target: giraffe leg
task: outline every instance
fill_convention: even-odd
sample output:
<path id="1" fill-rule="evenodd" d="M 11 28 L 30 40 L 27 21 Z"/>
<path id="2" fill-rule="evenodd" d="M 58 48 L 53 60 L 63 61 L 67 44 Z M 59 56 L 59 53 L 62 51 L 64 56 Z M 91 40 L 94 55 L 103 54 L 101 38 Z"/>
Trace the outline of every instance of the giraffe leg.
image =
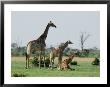
<path id="1" fill-rule="evenodd" d="M 46 68 L 45 61 L 45 49 L 44 52 L 44 68 Z"/>
<path id="2" fill-rule="evenodd" d="M 26 64 L 25 68 L 27 69 L 27 57 L 26 60 Z"/>
<path id="3" fill-rule="evenodd" d="M 59 70 L 61 70 L 61 61 L 59 64 Z"/>
<path id="4" fill-rule="evenodd" d="M 51 57 L 50 59 L 49 68 L 51 68 Z"/>
<path id="5" fill-rule="evenodd" d="M 52 66 L 51 61 L 52 63 L 52 58 L 51 54 L 52 56 L 51 52 L 49 58 L 50 63 L 49 64 L 49 68 L 53 67 Z"/>
<path id="6" fill-rule="evenodd" d="M 39 54 L 39 68 L 41 68 L 41 51 Z"/>
<path id="7" fill-rule="evenodd" d="M 53 70 L 54 64 L 54 59 L 52 59 L 51 64 L 52 65 L 51 67 Z"/>
<path id="8" fill-rule="evenodd" d="M 52 64 L 52 60 L 51 58 L 50 64 L 51 70 L 53 68 Z"/>
<path id="9" fill-rule="evenodd" d="M 54 61 L 54 57 L 50 58 L 50 68 L 53 69 Z"/>
<path id="10" fill-rule="evenodd" d="M 58 57 L 58 64 L 57 69 L 60 70 L 60 62 Z"/>
<path id="11" fill-rule="evenodd" d="M 29 67 L 29 57 L 28 59 L 28 69 Z"/>
<path id="12" fill-rule="evenodd" d="M 59 54 L 58 61 L 58 70 L 61 70 L 61 68 L 62 56 L 63 55 Z"/>
<path id="13" fill-rule="evenodd" d="M 54 68 L 54 58 L 53 60 L 53 64 L 52 62 Z"/>
<path id="14" fill-rule="evenodd" d="M 25 68 L 27 69 L 27 61 L 28 57 L 26 52 L 25 57 L 26 55 L 26 64 Z"/>
<path id="15" fill-rule="evenodd" d="M 61 67 L 62 59 L 62 53 L 60 56 L 60 69 L 61 71 Z"/>

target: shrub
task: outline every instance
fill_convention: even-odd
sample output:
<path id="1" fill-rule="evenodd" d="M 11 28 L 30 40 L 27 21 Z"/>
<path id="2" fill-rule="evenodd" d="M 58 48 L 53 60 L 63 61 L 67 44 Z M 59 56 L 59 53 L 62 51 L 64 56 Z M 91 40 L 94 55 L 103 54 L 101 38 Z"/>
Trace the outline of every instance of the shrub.
<path id="1" fill-rule="evenodd" d="M 69 64 L 73 65 L 77 65 L 77 61 L 73 61 Z"/>
<path id="2" fill-rule="evenodd" d="M 38 66 L 39 62 L 37 57 L 35 56 L 30 62 L 33 64 L 31 65 Z"/>
<path id="3" fill-rule="evenodd" d="M 32 65 L 37 66 L 39 66 L 39 61 L 37 57 L 34 57 L 31 61 Z M 49 58 L 46 58 L 45 63 L 46 67 L 50 67 L 49 66 L 50 61 Z M 41 67 L 44 67 L 44 62 L 41 58 Z"/>
<path id="4" fill-rule="evenodd" d="M 95 58 L 93 62 L 92 60 L 92 65 L 99 65 L 100 63 L 99 59 L 97 58 Z"/>
<path id="5" fill-rule="evenodd" d="M 26 75 L 21 73 L 14 73 L 13 76 L 16 77 L 26 77 Z"/>

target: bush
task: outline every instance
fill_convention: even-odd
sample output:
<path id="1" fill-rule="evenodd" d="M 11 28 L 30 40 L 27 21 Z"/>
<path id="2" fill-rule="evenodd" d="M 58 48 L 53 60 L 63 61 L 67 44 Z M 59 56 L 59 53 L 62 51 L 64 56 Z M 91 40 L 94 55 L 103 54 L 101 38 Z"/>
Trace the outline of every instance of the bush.
<path id="1" fill-rule="evenodd" d="M 37 66 L 39 66 L 39 62 L 38 57 L 34 57 L 31 61 L 32 65 Z M 46 67 L 49 67 L 50 60 L 48 59 L 50 58 L 46 58 L 45 63 Z M 44 62 L 41 58 L 41 67 L 44 67 Z"/>
<path id="2" fill-rule="evenodd" d="M 21 73 L 14 73 L 13 76 L 16 77 L 26 77 L 26 75 Z"/>
<path id="3" fill-rule="evenodd" d="M 77 61 L 73 61 L 69 64 L 73 65 L 77 65 Z"/>
<path id="4" fill-rule="evenodd" d="M 99 59 L 97 58 L 96 57 L 92 63 L 92 65 L 99 65 L 100 63 Z"/>
<path id="5" fill-rule="evenodd" d="M 33 64 L 31 65 L 38 66 L 39 62 L 37 57 L 34 57 L 30 62 Z"/>

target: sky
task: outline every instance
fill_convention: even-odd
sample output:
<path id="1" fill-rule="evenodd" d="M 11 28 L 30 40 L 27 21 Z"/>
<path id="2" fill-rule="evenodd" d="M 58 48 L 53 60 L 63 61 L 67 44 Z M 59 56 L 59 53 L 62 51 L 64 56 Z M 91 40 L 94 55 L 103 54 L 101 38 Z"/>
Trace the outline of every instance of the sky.
<path id="1" fill-rule="evenodd" d="M 79 49 L 81 48 L 80 41 L 80 36 L 82 32 L 86 34 L 84 35 L 90 34 L 90 35 L 86 41 L 84 45 L 84 48 L 91 48 L 96 47 L 100 49 L 100 12 L 98 11 L 12 11 L 11 16 L 11 43 L 16 43 L 21 46 L 26 46 L 29 41 L 37 39 L 44 31 L 46 27 L 50 20 L 51 21 L 58 27 L 56 28 L 50 27 L 48 33 L 46 40 L 46 43 L 47 47 L 53 46 L 56 47 L 61 43 L 63 43 L 69 40 L 75 44 L 69 45 L 69 47 L 71 47 L 74 49 Z"/>

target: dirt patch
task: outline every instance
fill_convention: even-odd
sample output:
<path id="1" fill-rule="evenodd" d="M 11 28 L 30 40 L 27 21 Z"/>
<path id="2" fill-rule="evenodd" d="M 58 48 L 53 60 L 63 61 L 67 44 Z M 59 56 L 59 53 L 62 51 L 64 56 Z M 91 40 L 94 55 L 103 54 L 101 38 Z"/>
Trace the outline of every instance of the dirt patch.
<path id="1" fill-rule="evenodd" d="M 74 61 L 85 62 L 91 62 L 95 59 L 93 58 L 82 58 L 76 57 L 72 60 Z M 12 59 L 11 57 L 12 61 L 24 61 L 25 63 L 25 57 L 12 57 Z M 58 58 L 56 56 L 55 61 L 56 62 L 58 62 Z M 67 58 L 69 57 L 63 57 L 63 60 Z M 29 58 L 32 59 L 32 58 L 33 57 Z"/>
<path id="2" fill-rule="evenodd" d="M 96 58 L 84 58 L 74 57 L 73 61 L 86 62 L 90 62 L 94 60 Z M 63 60 L 67 58 L 69 57 L 63 57 Z"/>

